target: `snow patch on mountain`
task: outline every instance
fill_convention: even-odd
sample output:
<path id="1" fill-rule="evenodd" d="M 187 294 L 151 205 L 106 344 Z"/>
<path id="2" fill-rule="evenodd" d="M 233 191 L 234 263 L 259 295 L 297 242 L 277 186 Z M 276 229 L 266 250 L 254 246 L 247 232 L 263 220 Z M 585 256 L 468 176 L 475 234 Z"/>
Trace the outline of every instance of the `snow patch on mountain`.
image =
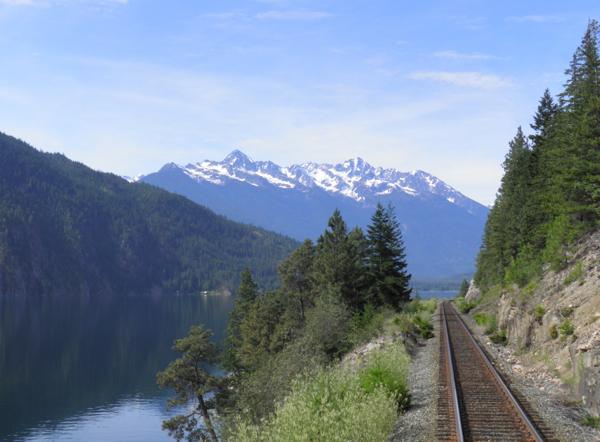
<path id="1" fill-rule="evenodd" d="M 199 182 L 205 181 L 218 185 L 225 185 L 228 180 L 236 180 L 256 186 L 273 186 L 283 189 L 296 189 L 304 191 L 317 187 L 331 194 L 339 194 L 360 202 L 372 197 L 401 192 L 416 198 L 438 195 L 472 213 L 479 204 L 463 195 L 436 177 L 420 170 L 403 172 L 390 168 L 385 169 L 381 167 L 375 168 L 361 158 L 350 159 L 339 164 L 320 164 L 308 162 L 303 164 L 281 167 L 270 161 L 260 161 L 256 162 L 239 150 L 234 150 L 221 162 L 206 160 L 198 163 L 181 166 L 171 163 L 162 168 L 177 168 L 191 178 Z M 123 177 L 131 181 L 137 181 L 144 176 L 139 174 L 136 178 Z"/>

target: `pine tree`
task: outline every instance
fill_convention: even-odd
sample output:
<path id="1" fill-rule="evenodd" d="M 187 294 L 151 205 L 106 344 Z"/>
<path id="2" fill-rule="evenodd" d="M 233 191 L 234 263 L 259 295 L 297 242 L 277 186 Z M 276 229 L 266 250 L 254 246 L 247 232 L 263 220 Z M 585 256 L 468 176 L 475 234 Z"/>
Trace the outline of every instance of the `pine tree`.
<path id="1" fill-rule="evenodd" d="M 315 280 L 318 289 L 323 290 L 328 288 L 338 289 L 343 299 L 350 307 L 360 309 L 364 303 L 362 296 L 362 287 L 364 283 L 364 271 L 365 241 L 362 229 L 356 227 L 350 232 L 337 207 L 328 222 L 328 229 L 319 238 L 317 242 L 314 270 Z"/>
<path id="2" fill-rule="evenodd" d="M 529 139 L 533 142 L 533 151 L 535 152 L 537 146 L 542 145 L 549 137 L 554 119 L 559 109 L 559 105 L 555 102 L 548 89 L 546 89 L 541 99 L 536 113 L 534 116 L 534 123 L 529 125 L 533 130 L 534 128 L 535 134 L 529 135 Z"/>
<path id="3" fill-rule="evenodd" d="M 178 441 L 183 439 L 192 440 L 209 440 L 219 442 L 212 424 L 209 411 L 212 406 L 212 401 L 207 401 L 205 396 L 217 389 L 218 381 L 208 370 L 207 366 L 218 364 L 221 360 L 220 351 L 216 345 L 209 340 L 213 335 L 210 330 L 203 331 L 203 325 L 190 327 L 189 337 L 176 340 L 173 349 L 181 353 L 181 358 L 171 362 L 165 371 L 157 373 L 157 382 L 160 388 L 172 388 L 176 396 L 167 400 L 169 409 L 175 406 L 183 406 L 196 402 L 195 407 L 184 415 L 179 415 L 163 422 L 163 429 L 168 430 L 170 435 Z M 198 415 L 203 419 L 204 428 L 198 425 Z"/>
<path id="4" fill-rule="evenodd" d="M 599 26 L 597 21 L 591 20 L 581 43 L 574 55 L 569 68 L 564 72 L 569 76 L 563 93 L 559 95 L 561 102 L 561 113 L 558 143 L 551 152 L 551 159 L 554 166 L 552 170 L 552 193 L 560 197 L 553 200 L 553 217 L 565 212 L 574 216 L 576 220 L 591 222 L 599 218 L 600 188 L 600 56 L 598 50 L 598 40 Z"/>
<path id="5" fill-rule="evenodd" d="M 481 247 L 477 260 L 477 271 L 474 279 L 479 286 L 483 280 L 493 284 L 501 283 L 504 279 L 505 270 L 517 256 L 519 249 L 527 240 L 524 230 L 528 204 L 530 196 L 529 189 L 531 181 L 529 162 L 531 153 L 527 140 L 519 126 L 516 136 L 509 144 L 509 150 L 502 165 L 505 172 L 493 206 L 488 216 Z"/>
<path id="6" fill-rule="evenodd" d="M 226 329 L 227 336 L 221 343 L 225 347 L 224 360 L 222 366 L 227 370 L 238 373 L 243 368 L 240 361 L 238 354 L 242 346 L 243 341 L 241 328 L 243 321 L 257 298 L 257 285 L 253 280 L 249 268 L 246 268 L 241 274 L 241 280 L 236 294 L 237 296 L 233 310 L 229 313 L 229 317 Z"/>
<path id="7" fill-rule="evenodd" d="M 282 282 L 281 291 L 285 294 L 298 302 L 299 313 L 303 322 L 305 318 L 306 309 L 314 306 L 314 284 L 313 267 L 315 259 L 315 247 L 311 239 L 306 239 L 301 247 L 290 254 L 289 258 L 284 261 L 278 268 L 278 272 Z"/>
<path id="8" fill-rule="evenodd" d="M 385 209 L 379 202 L 377 208 L 371 219 L 372 224 L 368 226 L 367 235 L 367 255 L 366 266 L 371 295 L 369 301 L 376 306 L 383 305 L 398 308 L 400 303 L 409 301 L 411 291 L 408 287 L 411 276 L 406 271 L 407 264 L 405 260 L 406 255 L 399 224 L 391 204 Z"/>

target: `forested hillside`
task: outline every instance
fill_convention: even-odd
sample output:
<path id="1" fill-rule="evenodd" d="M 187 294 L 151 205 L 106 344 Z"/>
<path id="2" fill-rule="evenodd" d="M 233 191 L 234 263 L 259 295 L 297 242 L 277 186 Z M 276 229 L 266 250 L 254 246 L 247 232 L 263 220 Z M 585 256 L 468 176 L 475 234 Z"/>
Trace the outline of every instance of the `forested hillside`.
<path id="1" fill-rule="evenodd" d="M 583 234 L 597 228 L 600 218 L 600 58 L 598 46 L 599 24 L 592 19 L 580 45 L 575 52 L 569 67 L 565 72 L 567 79 L 562 92 L 555 98 L 546 89 L 531 124 L 534 133 L 527 138 L 519 127 L 515 137 L 509 144 L 509 151 L 503 164 L 505 173 L 494 205 L 489 215 L 480 252 L 477 261 L 476 284 L 484 290 L 501 283 L 525 285 L 540 274 L 544 264 L 549 264 L 552 270 L 559 270 L 565 266 L 571 252 L 567 246 Z"/>
<path id="2" fill-rule="evenodd" d="M 0 133 L 0 295 L 80 294 L 174 292 L 191 293 L 237 286 L 241 270 L 249 266 L 262 287 L 268 288 L 276 285 L 276 266 L 300 245 L 294 240 L 259 228 L 234 222 L 182 197 L 147 184 L 131 184 L 116 175 L 95 171 L 60 154 L 43 153 L 15 138 Z"/>

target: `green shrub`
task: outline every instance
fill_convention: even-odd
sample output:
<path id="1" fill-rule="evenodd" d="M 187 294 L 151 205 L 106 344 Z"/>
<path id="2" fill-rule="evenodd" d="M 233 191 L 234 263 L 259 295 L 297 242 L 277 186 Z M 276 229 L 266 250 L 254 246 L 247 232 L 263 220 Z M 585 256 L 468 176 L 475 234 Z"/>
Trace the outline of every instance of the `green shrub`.
<path id="1" fill-rule="evenodd" d="M 477 306 L 477 302 L 473 301 L 468 303 L 466 302 L 465 298 L 456 298 L 455 301 L 455 305 L 460 309 L 462 313 L 467 314 L 471 311 L 470 310 Z"/>
<path id="2" fill-rule="evenodd" d="M 278 405 L 274 414 L 254 425 L 243 412 L 234 418 L 226 440 L 241 442 L 292 442 L 319 441 L 346 442 L 350 440 L 359 441 L 380 441 L 387 440 L 395 425 L 398 410 L 408 405 L 411 400 L 405 386 L 410 364 L 410 359 L 401 345 L 392 345 L 381 350 L 370 358 L 364 368 L 360 371 L 339 367 L 317 370 L 310 375 L 299 378 L 293 381 L 291 394 Z"/>
<path id="3" fill-rule="evenodd" d="M 423 318 L 419 316 L 416 316 L 413 321 L 419 328 L 421 337 L 424 339 L 428 339 L 434 336 L 433 329 L 433 325 L 430 320 Z"/>
<path id="4" fill-rule="evenodd" d="M 538 305 L 535 309 L 534 313 L 534 317 L 538 320 L 541 320 L 546 312 L 546 308 L 543 307 Z"/>
<path id="5" fill-rule="evenodd" d="M 577 280 L 583 277 L 583 272 L 582 263 L 583 262 L 579 261 L 570 272 L 563 282 L 563 285 L 568 285 Z"/>
<path id="6" fill-rule="evenodd" d="M 561 336 L 561 340 L 565 340 L 567 336 L 569 336 L 573 334 L 574 330 L 574 325 L 570 323 L 572 322 L 567 318 L 561 325 L 557 327 L 560 331 Z"/>
<path id="7" fill-rule="evenodd" d="M 558 336 L 557 324 L 552 324 L 549 329 L 549 334 L 552 339 L 556 339 Z"/>
<path id="8" fill-rule="evenodd" d="M 488 321 L 486 330 L 483 332 L 487 335 L 491 335 L 496 333 L 497 331 L 497 321 L 496 316 L 491 316 Z"/>
<path id="9" fill-rule="evenodd" d="M 415 331 L 416 327 L 414 323 L 407 314 L 398 314 L 392 321 L 392 326 L 397 327 L 397 330 L 403 333 L 409 333 Z"/>
<path id="10" fill-rule="evenodd" d="M 489 337 L 490 341 L 495 344 L 499 344 L 504 346 L 507 345 L 508 341 L 506 334 L 506 330 L 502 329 L 500 332 Z"/>
<path id="11" fill-rule="evenodd" d="M 527 284 L 523 289 L 519 297 L 522 302 L 526 302 L 527 299 L 531 297 L 538 286 L 537 283 L 536 283 L 532 281 Z"/>
<path id="12" fill-rule="evenodd" d="M 560 311 L 561 315 L 564 317 L 568 317 L 572 314 L 573 310 L 573 308 L 572 307 L 568 307 Z"/>
<path id="13" fill-rule="evenodd" d="M 478 312 L 473 315 L 473 318 L 477 324 L 481 326 L 483 325 L 487 325 L 488 322 L 490 318 L 490 316 L 486 315 L 487 314 L 480 312 Z"/>
<path id="14" fill-rule="evenodd" d="M 483 332 L 488 335 L 496 333 L 497 329 L 497 320 L 495 315 L 488 315 L 482 312 L 478 312 L 473 315 L 475 322 L 479 325 L 487 325 L 486 330 Z"/>

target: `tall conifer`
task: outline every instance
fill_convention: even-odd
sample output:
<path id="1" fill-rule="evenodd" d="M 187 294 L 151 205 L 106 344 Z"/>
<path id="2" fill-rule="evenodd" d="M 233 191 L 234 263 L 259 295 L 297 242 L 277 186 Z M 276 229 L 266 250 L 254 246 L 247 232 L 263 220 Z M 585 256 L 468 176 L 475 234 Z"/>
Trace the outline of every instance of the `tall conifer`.
<path id="1" fill-rule="evenodd" d="M 409 301 L 411 291 L 408 287 L 411 276 L 406 271 L 407 264 L 405 260 L 406 254 L 399 224 L 391 204 L 386 209 L 379 202 L 367 231 L 367 271 L 370 294 L 370 302 L 376 305 L 385 305 L 397 308 L 401 302 Z"/>

